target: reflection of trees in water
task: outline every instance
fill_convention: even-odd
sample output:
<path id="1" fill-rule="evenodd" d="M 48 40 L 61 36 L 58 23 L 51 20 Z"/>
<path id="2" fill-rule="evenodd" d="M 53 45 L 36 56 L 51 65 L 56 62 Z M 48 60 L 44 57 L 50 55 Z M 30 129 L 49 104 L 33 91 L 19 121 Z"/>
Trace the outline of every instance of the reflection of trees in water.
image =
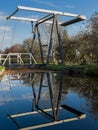
<path id="1" fill-rule="evenodd" d="M 64 95 L 66 95 L 65 90 L 67 91 L 68 87 L 67 89 L 65 88 L 64 77 L 63 75 L 58 75 L 55 73 L 50 73 L 48 72 L 44 73 L 33 73 L 25 75 L 21 75 L 21 80 L 25 81 L 22 83 L 26 83 L 27 86 L 28 82 L 31 83 L 32 93 L 33 96 L 32 101 L 32 108 L 30 104 L 31 111 L 22 112 L 18 112 L 15 114 L 9 114 L 8 112 L 7 116 L 17 125 L 18 129 L 33 129 L 40 128 L 48 126 L 50 126 L 58 124 L 63 124 L 61 123 L 77 120 L 83 119 L 87 116 L 84 113 L 77 110 L 65 104 L 63 104 L 62 99 L 62 93 L 64 93 L 63 95 L 64 98 L 63 98 L 65 101 L 65 97 Z M 30 117 L 30 120 L 28 120 L 29 121 L 32 120 L 33 115 L 37 114 L 36 119 L 37 119 L 38 123 L 36 125 L 34 121 L 32 126 L 21 127 L 21 121 L 24 121 L 24 118 L 25 120 L 27 116 Z M 45 117 L 42 119 L 42 123 L 38 121 L 39 120 L 41 119 L 39 115 L 40 114 Z M 72 113 L 72 116 L 66 115 L 66 111 Z M 19 122 L 16 120 L 16 116 L 17 117 L 21 119 L 22 119 L 23 116 L 23 120 L 21 120 Z M 45 103 L 47 103 L 45 106 L 44 101 L 48 101 Z M 44 120 L 44 118 L 46 118 L 49 120 Z M 15 75 L 14 79 L 17 78 Z M 25 103 L 24 100 L 23 103 Z M 73 116 L 74 113 L 75 116 Z M 64 117 L 66 116 L 67 118 Z M 26 121 L 27 123 L 27 119 Z M 35 121 L 35 118 L 34 119 Z"/>
<path id="2" fill-rule="evenodd" d="M 33 80 L 37 81 L 35 82 L 36 86 L 38 86 L 40 81 L 40 74 L 34 73 L 25 73 L 27 74 L 22 74 L 21 79 L 23 84 L 27 86 L 31 86 L 32 80 Z"/>
<path id="3" fill-rule="evenodd" d="M 28 74 L 22 74 L 21 79 L 23 84 L 25 84 L 27 86 L 31 86 L 31 82 L 32 74 L 30 73 L 26 73 Z"/>
<path id="4" fill-rule="evenodd" d="M 73 78 L 69 77 L 65 77 L 65 81 L 67 85 L 67 88 L 69 85 L 69 89 L 74 92 L 78 93 L 80 97 L 84 97 L 86 100 L 86 104 L 88 108 L 89 113 L 91 113 L 91 116 L 97 120 L 98 120 L 98 81 L 96 80 L 95 80 L 88 78 L 83 78 L 71 77 Z"/>
<path id="5" fill-rule="evenodd" d="M 57 98 L 59 93 L 59 89 L 60 85 L 62 85 L 62 89 L 61 93 L 64 93 L 64 96 L 62 96 L 62 100 L 65 99 L 66 94 L 68 91 L 69 90 L 75 93 L 79 94 L 79 96 L 85 98 L 89 113 L 91 113 L 93 118 L 96 118 L 94 119 L 98 120 L 98 81 L 94 79 L 89 78 L 85 77 L 87 78 L 73 77 L 69 77 L 54 73 L 50 73 L 50 80 L 52 88 L 53 94 L 53 102 L 55 103 L 57 102 Z M 30 73 L 26 74 L 23 74 L 21 77 L 22 82 L 27 86 L 31 86 L 31 82 L 32 84 L 34 79 L 34 84 L 35 86 L 39 86 L 40 84 L 40 82 L 42 74 L 44 75 L 43 80 L 43 85 L 48 85 L 47 82 L 47 78 L 46 73 Z M 44 92 L 44 98 L 48 98 L 49 96 L 49 91 L 48 90 L 45 94 Z"/>

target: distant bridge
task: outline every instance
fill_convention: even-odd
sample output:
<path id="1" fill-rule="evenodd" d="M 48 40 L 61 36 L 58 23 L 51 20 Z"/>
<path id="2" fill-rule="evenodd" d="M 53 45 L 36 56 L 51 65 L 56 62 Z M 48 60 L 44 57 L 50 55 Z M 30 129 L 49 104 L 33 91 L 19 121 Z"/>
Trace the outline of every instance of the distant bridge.
<path id="1" fill-rule="evenodd" d="M 31 64 L 36 64 L 37 63 L 35 59 L 31 53 L 10 53 L 6 54 L 0 54 L 0 64 L 4 66 L 8 66 L 14 64 L 20 65 Z"/>

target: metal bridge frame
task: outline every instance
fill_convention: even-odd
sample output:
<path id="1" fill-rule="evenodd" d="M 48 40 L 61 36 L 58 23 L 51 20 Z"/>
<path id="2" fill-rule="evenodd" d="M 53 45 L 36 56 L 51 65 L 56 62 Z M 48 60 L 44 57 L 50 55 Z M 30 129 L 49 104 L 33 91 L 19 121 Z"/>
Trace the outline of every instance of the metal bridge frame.
<path id="1" fill-rule="evenodd" d="M 24 59 L 28 59 L 22 56 L 29 56 L 28 60 L 29 58 L 29 64 L 32 64 L 32 59 L 36 65 L 36 63 L 37 63 L 35 59 L 34 58 L 31 53 L 9 53 L 7 54 L 0 54 L 0 64 L 5 65 L 8 60 L 8 63 L 9 65 L 12 64 L 12 60 L 13 58 L 16 62 L 14 63 L 21 64 L 25 64 L 24 61 Z M 14 59 L 13 57 L 14 55 Z"/>
<path id="2" fill-rule="evenodd" d="M 40 52 L 42 64 L 45 64 L 44 59 L 43 53 L 41 40 L 40 36 L 39 27 L 40 24 L 45 22 L 46 23 L 52 24 L 52 26 L 50 36 L 50 41 L 48 47 L 48 52 L 46 62 L 46 64 L 49 64 L 50 60 L 51 53 L 53 44 L 53 41 L 54 29 L 56 30 L 57 36 L 59 47 L 61 62 L 61 64 L 64 64 L 64 59 L 62 45 L 60 30 L 60 26 L 67 26 L 74 23 L 81 21 L 86 19 L 86 17 L 82 15 L 69 13 L 56 11 L 42 9 L 27 7 L 22 6 L 18 6 L 16 11 L 14 12 L 9 16 L 8 15 L 7 19 L 19 20 L 32 22 L 30 23 L 34 24 L 32 23 L 35 22 L 34 32 L 32 33 L 34 33 L 33 37 L 33 41 L 35 40 L 36 36 L 37 33 L 39 44 Z M 14 15 L 19 11 L 21 10 L 30 11 L 44 13 L 45 15 L 45 13 L 48 15 L 41 17 L 43 18 L 37 19 L 28 18 L 22 17 L 16 17 L 12 15 Z M 70 17 L 74 17 L 74 19 L 61 23 L 58 20 L 58 15 L 60 15 Z"/>

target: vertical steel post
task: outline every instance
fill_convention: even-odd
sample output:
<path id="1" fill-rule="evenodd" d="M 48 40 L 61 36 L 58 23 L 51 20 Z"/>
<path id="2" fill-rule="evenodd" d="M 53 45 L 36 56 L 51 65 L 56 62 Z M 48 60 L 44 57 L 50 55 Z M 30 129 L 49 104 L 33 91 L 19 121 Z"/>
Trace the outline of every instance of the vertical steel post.
<path id="1" fill-rule="evenodd" d="M 54 30 L 53 32 L 55 23 L 55 17 L 53 17 L 53 21 L 51 31 L 50 38 L 50 42 L 48 50 L 47 61 L 46 63 L 49 64 L 51 51 L 52 50 L 53 38 L 53 34 Z"/>
<path id="2" fill-rule="evenodd" d="M 36 35 L 36 26 L 33 27 L 33 22 L 31 22 L 32 30 L 33 35 L 31 48 L 31 52 L 33 55 L 33 45 L 35 41 Z M 33 30 L 33 28 L 34 28 L 34 29 Z"/>
<path id="3" fill-rule="evenodd" d="M 59 48 L 60 52 L 61 64 L 64 64 L 64 59 L 63 50 L 61 37 L 60 30 L 60 26 L 58 22 L 57 15 L 55 15 L 56 22 L 56 26 L 58 38 Z"/>
<path id="4" fill-rule="evenodd" d="M 38 37 L 39 42 L 40 52 L 41 56 L 42 64 L 44 64 L 44 60 L 42 47 L 40 36 L 40 34 L 39 30 L 38 25 L 36 26 Z"/>

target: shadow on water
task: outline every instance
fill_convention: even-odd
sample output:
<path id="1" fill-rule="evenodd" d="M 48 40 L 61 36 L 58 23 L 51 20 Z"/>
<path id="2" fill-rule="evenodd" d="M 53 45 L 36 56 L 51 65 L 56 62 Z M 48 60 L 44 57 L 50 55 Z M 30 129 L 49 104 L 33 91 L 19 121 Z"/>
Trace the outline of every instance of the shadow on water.
<path id="1" fill-rule="evenodd" d="M 0 110 L 4 111 L 3 109 L 9 108 L 10 110 L 4 113 L 7 114 L 7 119 L 2 119 L 2 121 L 8 122 L 8 124 L 12 123 L 10 127 L 11 128 L 4 127 L 8 130 L 14 129 L 15 130 L 16 128 L 20 130 L 28 130 L 40 128 L 45 129 L 49 129 L 50 125 L 53 129 L 56 126 L 60 125 L 60 127 L 56 127 L 56 129 L 65 129 L 65 126 L 68 130 L 72 130 L 74 126 L 75 129 L 79 128 L 80 130 L 84 129 L 85 130 L 87 129 L 92 130 L 92 129 L 97 130 L 98 126 L 98 85 L 97 87 L 98 82 L 96 79 L 92 79 L 85 77 L 86 78 L 78 77 L 70 77 L 55 73 L 45 72 L 41 73 L 37 72 L 37 73 L 20 74 L 14 75 L 9 75 L 5 76 L 8 85 L 6 85 L 4 79 L 3 81 L 3 77 L 1 80 L 0 93 L 1 94 L 5 93 L 6 94 L 2 97 L 6 99 L 6 101 L 5 105 L 0 105 Z M 69 122 L 69 126 L 67 122 L 76 121 L 74 120 L 79 120 L 81 119 L 85 119 L 80 121 L 82 122 L 77 121 L 75 122 L 70 125 L 70 123 Z M 8 98 L 9 92 L 11 92 L 14 97 L 12 98 Z M 18 109 L 13 109 L 15 104 L 17 108 Z M 7 91 L 8 87 L 9 85 L 9 91 Z M 1 102 L 3 102 L 2 98 L 1 97 Z M 2 89 L 4 91 L 1 91 L 1 87 Z M 2 130 L 5 129 L 2 127 L 3 129 L 0 128 Z M 15 88 L 15 84 L 16 82 L 16 86 Z M 5 86 L 7 87 L 2 87 Z M 2 116 L 0 119 L 1 120 Z"/>

